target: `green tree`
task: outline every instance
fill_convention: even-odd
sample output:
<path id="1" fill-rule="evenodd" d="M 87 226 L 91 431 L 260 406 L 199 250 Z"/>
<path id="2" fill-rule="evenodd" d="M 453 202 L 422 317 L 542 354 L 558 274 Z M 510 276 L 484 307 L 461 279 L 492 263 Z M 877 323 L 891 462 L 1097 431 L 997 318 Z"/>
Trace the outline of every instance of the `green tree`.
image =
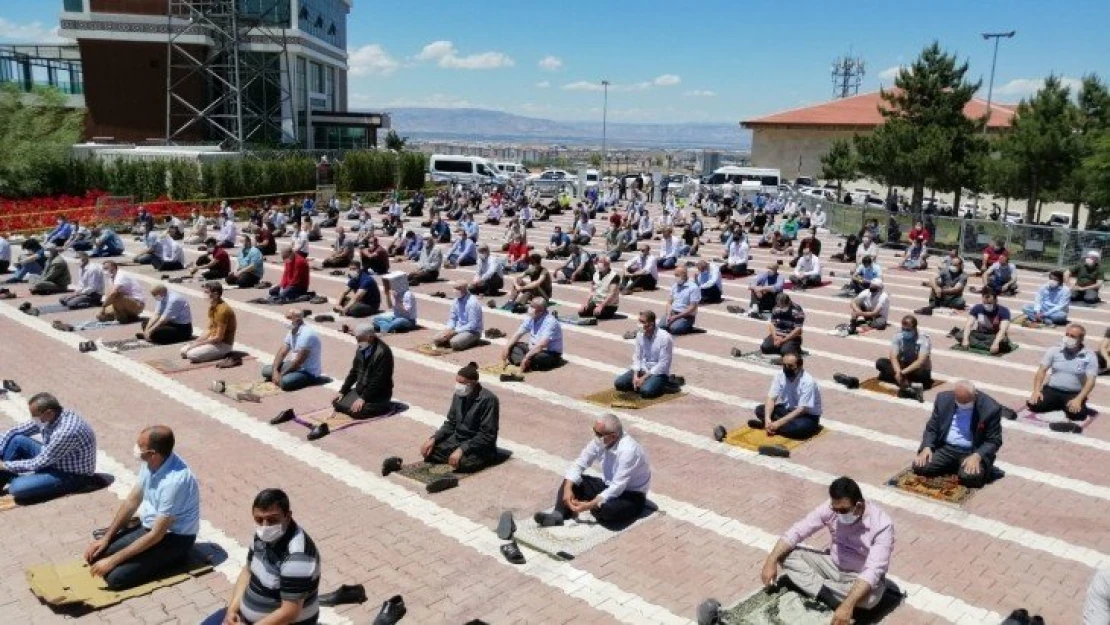
<path id="1" fill-rule="evenodd" d="M 389 150 L 394 150 L 399 152 L 404 150 L 408 141 L 408 137 L 401 137 L 395 130 L 390 129 L 385 138 L 385 148 Z"/>
<path id="2" fill-rule="evenodd" d="M 837 187 L 837 198 L 843 197 L 842 188 L 843 182 L 855 179 L 859 168 L 858 161 L 850 141 L 846 139 L 836 139 L 828 150 L 820 159 L 822 169 L 821 177 L 836 181 Z"/>
<path id="3" fill-rule="evenodd" d="M 1094 142 L 1102 133 L 1110 128 L 1110 93 L 1105 85 L 1097 75 L 1091 74 L 1084 77 L 1076 99 L 1076 126 L 1074 130 L 1079 146 L 1079 163 L 1065 178 L 1057 195 L 1059 200 L 1072 203 L 1072 227 L 1081 229 L 1084 225 L 1079 218 L 1081 204 L 1090 202 L 1088 196 L 1092 190 L 1090 186 L 1090 170 L 1084 163 L 1094 152 Z"/>
<path id="4" fill-rule="evenodd" d="M 980 86 L 980 82 L 969 82 L 966 78 L 968 63 L 958 64 L 955 56 L 945 53 L 936 41 L 925 48 L 911 66 L 900 71 L 894 82 L 894 89 L 880 91 L 883 103 L 878 106 L 885 122 L 870 135 L 856 137 L 855 143 L 862 172 L 888 185 L 912 187 L 912 204 L 916 210 L 921 206 L 926 185 L 947 189 L 953 187 L 957 189 L 970 177 L 974 167 L 968 163 L 980 152 L 975 134 L 981 131 L 984 120 L 970 120 L 963 110 Z"/>
<path id="5" fill-rule="evenodd" d="M 43 194 L 54 194 L 73 190 L 65 187 L 73 178 L 64 170 L 70 167 L 70 147 L 80 139 L 85 111 L 65 107 L 66 96 L 55 88 L 37 88 L 27 95 L 13 84 L 0 85 L 0 195 L 14 197 Z"/>
<path id="6" fill-rule="evenodd" d="M 589 163 L 591 167 L 595 168 L 599 168 L 603 165 L 602 155 L 599 153 L 591 153 L 589 157 Z"/>
<path id="7" fill-rule="evenodd" d="M 1110 129 L 1106 129 L 1091 139 L 1091 153 L 1083 160 L 1083 168 L 1085 172 L 1087 185 L 1088 225 L 1101 225 L 1105 220 L 1110 219 Z"/>

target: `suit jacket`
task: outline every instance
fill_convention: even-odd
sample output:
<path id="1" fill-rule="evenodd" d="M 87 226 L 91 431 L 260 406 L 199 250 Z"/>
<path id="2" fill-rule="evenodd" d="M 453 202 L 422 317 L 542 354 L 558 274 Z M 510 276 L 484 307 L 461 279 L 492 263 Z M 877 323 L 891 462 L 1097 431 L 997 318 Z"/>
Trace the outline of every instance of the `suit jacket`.
<path id="1" fill-rule="evenodd" d="M 394 361 L 391 350 L 384 342 L 377 340 L 369 359 L 365 359 L 361 349 L 356 349 L 351 368 L 341 388 L 340 393 L 345 394 L 351 390 L 355 390 L 361 399 L 367 403 L 380 403 L 389 402 L 392 397 Z"/>
<path id="2" fill-rule="evenodd" d="M 474 396 L 462 397 L 454 393 L 445 423 L 432 435 L 437 444 L 453 436 L 459 444 L 464 454 L 489 455 L 496 453 L 496 446 L 499 430 L 499 399 L 491 392 L 483 386 Z"/>
<path id="3" fill-rule="evenodd" d="M 971 424 L 973 451 L 979 454 L 984 461 L 993 462 L 999 449 L 1003 445 L 1002 435 L 1001 416 L 1002 406 L 989 396 L 980 391 L 976 393 L 976 399 L 972 414 Z M 945 391 L 938 394 L 935 400 L 932 414 L 926 426 L 919 451 L 927 447 L 934 450 L 944 445 L 953 423 L 956 407 L 954 391 Z"/>

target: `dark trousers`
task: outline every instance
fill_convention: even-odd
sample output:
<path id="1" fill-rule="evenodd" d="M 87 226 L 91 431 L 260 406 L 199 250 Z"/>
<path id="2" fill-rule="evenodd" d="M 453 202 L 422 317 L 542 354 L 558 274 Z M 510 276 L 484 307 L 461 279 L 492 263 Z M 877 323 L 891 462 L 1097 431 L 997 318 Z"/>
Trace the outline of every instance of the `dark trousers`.
<path id="1" fill-rule="evenodd" d="M 179 535 L 167 533 L 160 541 L 143 552 L 122 563 L 110 572 L 105 579 L 107 586 L 113 590 L 121 590 L 154 581 L 161 574 L 183 563 L 187 558 L 195 542 L 195 535 Z M 149 530 L 141 526 L 137 526 L 118 535 L 108 546 L 101 557 L 114 555 L 147 534 Z"/>
<path id="2" fill-rule="evenodd" d="M 10 268 L 10 261 L 6 260 L 0 260 L 0 274 L 4 274 L 9 272 Z"/>
<path id="3" fill-rule="evenodd" d="M 787 341 L 776 347 L 771 336 L 769 334 L 763 341 L 760 348 L 761 353 L 769 355 L 785 355 L 790 353 L 801 354 L 801 340 L 800 338 Z"/>
<path id="4" fill-rule="evenodd" d="M 461 473 L 470 473 L 478 471 L 491 464 L 496 454 L 496 449 L 492 450 L 464 452 L 455 471 Z M 442 441 L 435 443 L 430 453 L 424 458 L 425 462 L 436 464 L 446 464 L 451 454 L 460 447 L 461 443 L 455 436 L 451 435 Z"/>
<path id="5" fill-rule="evenodd" d="M 371 306 L 364 303 L 360 302 L 354 304 L 350 309 L 347 315 L 353 318 L 364 318 L 380 313 L 380 307 Z"/>
<path id="6" fill-rule="evenodd" d="M 1073 413 L 1067 408 L 1067 404 L 1078 395 L 1078 392 L 1065 391 L 1045 385 L 1041 388 L 1042 399 L 1035 404 L 1026 404 L 1031 411 L 1038 414 L 1064 410 L 1066 417 L 1071 420 L 1083 420 L 1087 418 L 1088 410 L 1085 400 L 1079 413 Z"/>
<path id="7" fill-rule="evenodd" d="M 892 384 L 897 384 L 891 359 L 883 357 L 878 359 L 875 366 L 879 373 L 879 380 Z M 922 384 L 927 387 L 932 384 L 931 370 L 925 369 L 918 369 L 905 376 L 908 383 L 917 383 Z M 903 368 L 913 363 L 900 363 Z"/>
<path id="8" fill-rule="evenodd" d="M 932 456 L 928 464 L 923 467 L 914 466 L 913 470 L 915 474 L 926 477 L 957 475 L 960 484 L 969 488 L 982 488 L 991 472 L 991 464 L 987 459 L 982 459 L 979 473 L 974 475 L 966 473 L 962 467 L 962 462 L 974 451 L 970 449 L 964 449 L 944 444 L 937 449 L 933 450 Z"/>
<path id="9" fill-rule="evenodd" d="M 972 330 L 969 335 L 969 346 L 976 349 L 989 350 L 997 337 L 997 333 L 977 330 Z M 1008 340 L 1004 340 L 999 344 L 1000 353 L 1009 353 L 1013 348 L 1012 343 Z M 953 329 L 958 331 L 962 341 L 963 328 L 957 327 Z"/>
<path id="10" fill-rule="evenodd" d="M 588 318 L 593 317 L 599 320 L 613 319 L 618 311 L 618 306 L 609 306 L 601 307 L 597 304 L 592 302 L 586 302 L 588 303 L 579 310 L 579 317 Z"/>
<path id="11" fill-rule="evenodd" d="M 486 280 L 478 285 L 469 287 L 470 292 L 477 295 L 493 296 L 500 292 L 504 285 L 504 280 L 501 274 L 495 273 Z"/>
<path id="12" fill-rule="evenodd" d="M 30 293 L 34 295 L 47 295 L 65 292 L 66 289 L 58 284 L 43 280 L 45 281 L 40 281 L 31 286 Z"/>
<path id="13" fill-rule="evenodd" d="M 385 414 L 391 409 L 391 401 L 377 402 L 367 402 L 365 401 L 360 411 L 356 412 L 352 410 L 353 403 L 361 397 L 358 394 L 354 389 L 347 393 L 338 401 L 332 404 L 336 411 L 350 416 L 354 418 L 368 418 Z"/>
<path id="14" fill-rule="evenodd" d="M 270 298 L 278 298 L 285 302 L 294 300 L 307 294 L 307 289 L 292 285 L 287 287 L 274 286 L 269 291 Z"/>
<path id="15" fill-rule="evenodd" d="M 175 271 L 184 269 L 183 263 L 176 261 L 166 261 L 158 257 L 154 257 L 151 262 L 151 264 L 157 271 Z"/>
<path id="16" fill-rule="evenodd" d="M 409 274 L 408 279 L 410 286 L 413 286 L 424 283 L 428 283 L 437 281 L 439 277 L 439 271 L 425 271 L 419 270 Z"/>
<path id="17" fill-rule="evenodd" d="M 253 272 L 247 272 L 237 276 L 234 274 L 229 274 L 226 278 L 227 285 L 235 285 L 242 289 L 256 287 L 259 283 L 262 277 L 258 274 Z"/>
<path id="18" fill-rule="evenodd" d="M 530 361 L 530 369 L 533 371 L 544 371 L 552 369 L 558 366 L 563 362 L 561 354 L 545 350 L 537 353 Z M 518 342 L 511 347 L 509 359 L 511 364 L 519 366 L 530 349 L 527 343 L 522 342 Z"/>
<path id="19" fill-rule="evenodd" d="M 750 304 L 757 305 L 760 312 L 770 312 L 774 307 L 775 301 L 777 297 L 777 293 L 773 291 L 768 291 L 761 296 L 757 296 L 754 291 L 750 293 Z"/>
<path id="20" fill-rule="evenodd" d="M 808 415 L 800 415 L 790 421 L 781 428 L 776 430 L 776 434 L 788 438 L 800 440 L 807 439 L 813 436 L 820 430 L 819 417 Z M 790 411 L 784 404 L 776 404 L 772 412 L 771 421 L 778 421 Z M 765 421 L 766 415 L 765 406 L 761 404 L 755 408 L 755 416 L 761 422 Z M 755 425 L 754 421 L 751 425 Z"/>
<path id="21" fill-rule="evenodd" d="M 649 274 L 642 274 L 644 275 L 632 276 L 628 278 L 624 288 L 630 290 L 636 288 L 647 291 L 656 289 L 657 284 L 657 280 Z"/>
<path id="22" fill-rule="evenodd" d="M 191 340 L 193 336 L 193 329 L 191 324 L 184 324 L 164 323 L 153 331 L 149 340 L 153 343 L 159 345 L 166 345 L 180 343 Z M 149 320 L 144 320 L 141 325 L 145 331 Z"/>
<path id="23" fill-rule="evenodd" d="M 209 268 L 201 272 L 201 277 L 207 281 L 212 281 L 225 279 L 228 275 L 227 271 L 215 268 Z"/>
<path id="24" fill-rule="evenodd" d="M 701 289 L 701 297 L 700 304 L 716 304 L 722 302 L 722 294 L 721 289 L 715 285 L 713 286 Z"/>
<path id="25" fill-rule="evenodd" d="M 645 493 L 627 490 L 620 495 L 607 501 L 590 512 L 600 524 L 618 524 L 635 520 L 642 513 L 646 503 L 646 497 Z M 582 501 L 591 501 L 608 487 L 601 478 L 593 476 L 583 476 L 580 483 L 572 485 L 572 489 L 575 499 Z M 565 518 L 573 516 L 572 512 L 567 508 L 563 501 L 561 484 L 555 496 L 555 510 Z"/>
<path id="26" fill-rule="evenodd" d="M 72 310 L 84 309 L 94 307 L 98 307 L 102 305 L 102 298 L 101 294 L 95 293 L 90 294 L 81 294 L 59 298 L 60 303 Z"/>

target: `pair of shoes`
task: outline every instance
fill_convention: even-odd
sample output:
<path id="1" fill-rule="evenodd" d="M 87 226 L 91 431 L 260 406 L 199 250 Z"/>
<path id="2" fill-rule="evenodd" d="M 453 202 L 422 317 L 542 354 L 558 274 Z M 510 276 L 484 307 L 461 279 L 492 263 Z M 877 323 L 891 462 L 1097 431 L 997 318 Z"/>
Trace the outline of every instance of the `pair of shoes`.
<path id="1" fill-rule="evenodd" d="M 1015 610 L 1003 621 L 1001 625 L 1044 625 L 1045 621 L 1041 615 L 1035 615 L 1031 616 L 1027 609 L 1021 608 Z"/>
<path id="2" fill-rule="evenodd" d="M 445 298 L 447 297 L 445 292 L 441 291 L 436 291 L 431 294 L 432 297 L 439 298 Z"/>
<path id="3" fill-rule="evenodd" d="M 860 386 L 860 382 L 858 378 L 850 375 L 839 373 L 835 373 L 833 376 L 833 380 L 837 383 L 842 385 L 849 389 L 858 389 Z"/>
<path id="4" fill-rule="evenodd" d="M 313 321 L 318 323 L 329 322 L 334 322 L 335 320 L 334 316 L 327 314 L 320 314 L 313 317 Z"/>
<path id="5" fill-rule="evenodd" d="M 29 302 L 24 302 L 19 305 L 18 309 L 22 312 L 26 313 L 28 311 L 32 308 L 32 304 Z"/>
<path id="6" fill-rule="evenodd" d="M 1053 422 L 1049 424 L 1049 429 L 1055 432 L 1081 434 L 1083 430 L 1082 426 L 1070 421 L 1064 421 L 1062 422 Z"/>
<path id="7" fill-rule="evenodd" d="M 2 388 L 6 391 L 14 393 L 20 393 L 22 390 L 21 386 L 17 384 L 14 380 L 9 379 L 5 379 L 2 383 Z"/>
<path id="8" fill-rule="evenodd" d="M 561 513 L 553 511 L 551 512 L 536 512 L 533 517 L 534 521 L 541 527 L 551 527 L 562 526 L 564 523 L 564 519 Z"/>
<path id="9" fill-rule="evenodd" d="M 914 310 L 914 313 L 918 315 L 929 316 L 933 314 L 933 308 L 931 307 L 927 306 Z"/>
<path id="10" fill-rule="evenodd" d="M 758 447 L 758 451 L 759 455 L 782 458 L 789 458 L 791 453 L 788 448 L 782 445 L 774 444 L 776 445 L 763 445 Z"/>
<path id="11" fill-rule="evenodd" d="M 448 474 L 437 478 L 426 485 L 426 492 L 432 494 L 452 489 L 458 486 L 459 482 L 458 477 Z"/>
<path id="12" fill-rule="evenodd" d="M 733 347 L 730 351 L 730 355 L 735 358 L 739 358 L 743 357 L 744 353 L 741 349 L 737 347 Z"/>
<path id="13" fill-rule="evenodd" d="M 623 339 L 628 340 L 635 339 L 638 334 L 637 330 L 630 330 L 623 333 L 622 336 Z"/>
<path id="14" fill-rule="evenodd" d="M 307 440 L 312 441 L 322 438 L 330 434 L 330 427 L 325 423 L 320 423 L 311 429 L 307 436 Z"/>
<path id="15" fill-rule="evenodd" d="M 497 339 L 505 337 L 505 333 L 497 328 L 489 328 L 485 330 L 485 338 L 490 339 Z"/>
<path id="16" fill-rule="evenodd" d="M 923 403 L 923 392 L 919 389 L 910 386 L 908 387 L 900 388 L 896 397 L 908 399 L 913 399 Z"/>
<path id="17" fill-rule="evenodd" d="M 74 327 L 71 325 L 60 320 L 56 320 L 52 323 L 52 327 L 56 330 L 68 332 L 74 331 Z"/>
<path id="18" fill-rule="evenodd" d="M 318 595 L 318 603 L 322 606 L 333 606 L 345 604 L 361 604 L 366 602 L 367 598 L 364 586 L 362 584 L 348 585 L 344 584 L 339 586 L 336 590 Z"/>
<path id="19" fill-rule="evenodd" d="M 523 382 L 525 379 L 523 375 L 515 373 L 504 373 L 499 376 L 499 380 L 502 382 Z"/>
<path id="20" fill-rule="evenodd" d="M 722 442 L 726 438 L 727 434 L 727 429 L 722 425 L 716 425 L 713 431 L 713 438 L 718 442 Z"/>
<path id="21" fill-rule="evenodd" d="M 381 609 L 370 625 L 394 625 L 400 621 L 405 615 L 408 612 L 401 595 L 396 595 L 384 602 Z"/>
<path id="22" fill-rule="evenodd" d="M 229 355 L 215 365 L 215 367 L 219 369 L 234 368 L 242 365 L 242 357 L 235 355 Z"/>
<path id="23" fill-rule="evenodd" d="M 392 473 L 401 470 L 403 467 L 403 460 L 399 457 L 388 457 L 383 462 L 381 472 L 383 477 L 386 477 Z"/>
<path id="24" fill-rule="evenodd" d="M 735 314 L 743 314 L 744 310 L 742 306 L 736 305 L 729 305 L 725 307 L 728 313 Z"/>
<path id="25" fill-rule="evenodd" d="M 236 401 L 243 402 L 261 403 L 261 397 L 254 393 L 250 391 L 246 391 L 244 392 L 237 393 L 235 397 Z"/>
<path id="26" fill-rule="evenodd" d="M 525 564 L 526 560 L 523 554 L 520 550 L 516 542 L 512 541 L 501 546 L 500 551 L 507 561 L 513 564 Z"/>
<path id="27" fill-rule="evenodd" d="M 98 349 L 94 341 L 86 341 L 79 343 L 78 347 L 80 352 L 83 353 L 97 351 Z"/>
<path id="28" fill-rule="evenodd" d="M 491 298 L 491 299 L 487 301 L 487 307 L 491 309 L 496 309 L 497 305 L 496 300 Z"/>
<path id="29" fill-rule="evenodd" d="M 343 276 L 345 272 L 341 269 L 336 269 L 329 272 L 330 277 L 331 276 Z"/>
<path id="30" fill-rule="evenodd" d="M 295 419 L 295 410 L 288 408 L 279 413 L 268 422 L 272 425 L 277 425 L 291 421 Z"/>
<path id="31" fill-rule="evenodd" d="M 747 421 L 748 427 L 755 429 L 764 429 L 765 425 L 761 419 L 753 418 Z"/>

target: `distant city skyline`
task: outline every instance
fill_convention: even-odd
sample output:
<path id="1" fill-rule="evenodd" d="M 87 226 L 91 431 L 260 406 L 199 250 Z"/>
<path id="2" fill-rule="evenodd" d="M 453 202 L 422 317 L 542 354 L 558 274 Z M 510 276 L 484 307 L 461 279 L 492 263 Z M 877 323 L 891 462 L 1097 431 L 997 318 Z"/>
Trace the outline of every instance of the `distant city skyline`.
<path id="1" fill-rule="evenodd" d="M 1033 94 L 1051 72 L 1074 86 L 1088 72 L 1110 79 L 1110 40 L 1103 31 L 1110 18 L 1110 2 L 1075 0 L 1051 6 L 1024 0 L 969 3 L 952 0 L 906 4 L 870 0 L 830 3 L 807 0 L 792 3 L 704 1 L 682 6 L 651 0 L 629 5 L 571 0 L 541 11 L 526 3 L 468 4 L 428 0 L 418 3 L 389 3 L 354 0 L 349 20 L 350 108 L 387 110 L 403 107 L 483 108 L 543 119 L 583 121 L 601 120 L 602 79 L 610 80 L 608 121 L 615 123 L 736 122 L 829 99 L 832 94 L 830 71 L 833 59 L 846 54 L 862 57 L 868 68 L 860 92 L 891 85 L 899 66 L 910 63 L 932 39 L 970 63 L 969 79 L 984 81 L 980 96 L 985 98 L 993 45 L 981 38 L 980 33 L 1015 29 L 1018 35 L 1001 43 L 993 100 L 1010 104 Z M 61 2 L 0 0 L 0 43 L 55 42 Z"/>

